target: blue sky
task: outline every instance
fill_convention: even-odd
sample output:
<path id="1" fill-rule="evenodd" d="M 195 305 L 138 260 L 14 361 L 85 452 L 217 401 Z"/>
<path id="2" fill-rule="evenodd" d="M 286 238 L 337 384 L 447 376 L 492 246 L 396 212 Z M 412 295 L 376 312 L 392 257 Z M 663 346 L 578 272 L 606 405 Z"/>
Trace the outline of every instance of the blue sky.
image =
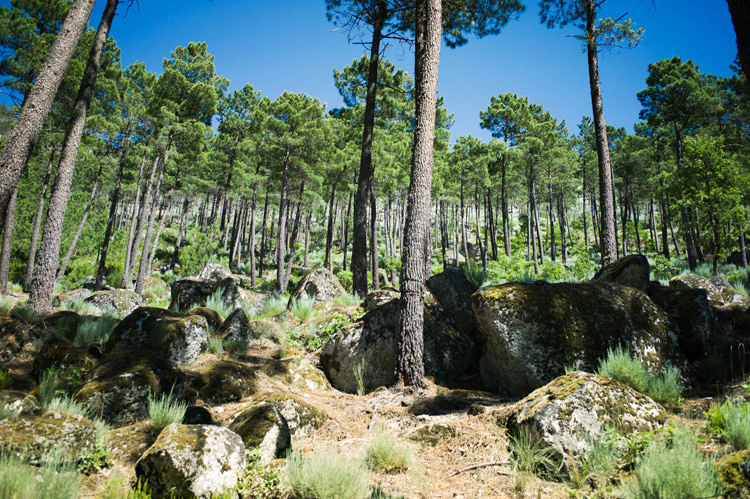
<path id="1" fill-rule="evenodd" d="M 249 83 L 268 97 L 275 98 L 285 90 L 307 93 L 336 108 L 343 104 L 333 84 L 333 67 L 342 68 L 366 52 L 363 46 L 347 42 L 347 34 L 326 20 L 324 0 L 140 0 L 127 11 L 121 5 L 111 33 L 122 49 L 123 65 L 142 60 L 150 70 L 160 74 L 163 60 L 174 47 L 193 41 L 205 41 L 215 58 L 217 72 L 231 80 L 231 90 Z M 579 41 L 571 37 L 573 29 L 549 29 L 539 23 L 537 2 L 526 0 L 527 9 L 517 21 L 510 22 L 500 35 L 470 40 L 468 44 L 456 49 L 442 48 L 438 90 L 456 121 L 451 131 L 452 141 L 462 135 L 474 135 L 488 141 L 490 134 L 479 127 L 479 111 L 488 107 L 491 96 L 513 91 L 548 109 L 557 119 L 565 119 L 570 132 L 576 132 L 581 116 L 591 114 L 586 56 Z M 602 14 L 617 18 L 625 14 L 646 30 L 641 44 L 633 49 L 616 49 L 599 55 L 606 123 L 631 130 L 641 108 L 635 94 L 645 87 L 648 63 L 677 55 L 692 60 L 706 73 L 728 76 L 737 48 L 726 0 L 608 0 Z M 413 71 L 413 54 L 408 47 L 392 44 L 384 55 L 399 67 Z M 99 0 L 91 24 L 96 25 L 105 1 Z"/>

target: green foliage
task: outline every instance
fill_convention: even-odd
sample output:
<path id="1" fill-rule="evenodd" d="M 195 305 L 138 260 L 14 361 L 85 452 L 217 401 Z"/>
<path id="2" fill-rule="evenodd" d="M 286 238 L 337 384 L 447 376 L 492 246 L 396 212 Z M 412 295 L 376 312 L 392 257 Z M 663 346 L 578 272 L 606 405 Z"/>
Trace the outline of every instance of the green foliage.
<path id="1" fill-rule="evenodd" d="M 672 261 L 660 254 L 648 255 L 648 257 L 653 277 L 658 280 L 668 280 L 675 276 L 680 274 L 681 270 L 678 262 Z"/>
<path id="2" fill-rule="evenodd" d="M 556 261 L 546 261 L 540 268 L 540 275 L 541 279 L 551 282 L 557 282 L 565 280 L 567 276 L 566 268 L 560 263 Z"/>
<path id="3" fill-rule="evenodd" d="M 79 457 L 77 464 L 77 472 L 88 475 L 95 474 L 103 469 L 111 467 L 114 464 L 110 458 L 108 447 L 103 443 L 97 443 L 94 449 Z"/>
<path id="4" fill-rule="evenodd" d="M 292 492 L 292 496 L 297 498 L 332 499 L 367 499 L 371 493 L 369 481 L 369 474 L 363 460 L 339 453 L 336 449 L 325 448 L 316 450 L 306 456 L 296 451 L 291 453 L 287 460 L 286 481 Z"/>
<path id="5" fill-rule="evenodd" d="M 92 344 L 96 344 L 103 346 L 107 341 L 117 323 L 117 319 L 109 315 L 105 315 L 101 317 L 96 317 L 86 316 L 82 317 L 78 324 L 73 342 L 75 346 L 87 346 Z"/>
<path id="6" fill-rule="evenodd" d="M 353 276 L 351 271 L 347 270 L 339 270 L 335 274 L 340 283 L 345 290 L 349 291 L 353 289 Z"/>
<path id="7" fill-rule="evenodd" d="M 57 391 L 58 377 L 58 372 L 54 369 L 47 369 L 42 375 L 39 383 L 37 399 L 41 407 L 48 407 L 55 397 Z"/>
<path id="8" fill-rule="evenodd" d="M 591 477 L 600 487 L 605 485 L 617 474 L 619 461 L 623 456 L 623 452 L 620 446 L 621 440 L 616 430 L 610 428 L 596 440 L 592 444 L 591 448 L 587 453 L 583 461 L 578 478 L 581 480 Z"/>
<path id="9" fill-rule="evenodd" d="M 689 430 L 676 430 L 671 440 L 663 439 L 653 442 L 636 461 L 634 476 L 624 480 L 622 490 L 624 497 L 631 499 L 705 498 L 714 496 L 719 488 L 713 468 L 713 460 L 697 450 L 697 437 Z"/>
<path id="10" fill-rule="evenodd" d="M 381 428 L 377 428 L 367 445 L 365 451 L 365 461 L 370 468 L 381 473 L 390 473 L 402 471 L 408 469 L 414 461 L 414 454 L 410 449 L 398 446 L 396 438 L 392 435 L 384 432 Z"/>
<path id="11" fill-rule="evenodd" d="M 287 341 L 294 345 L 304 348 L 308 351 L 316 351 L 324 345 L 332 335 L 336 334 L 343 326 L 351 322 L 344 314 L 334 313 L 323 323 L 316 325 L 312 324 L 306 329 L 298 329 L 289 331 L 287 335 Z"/>
<path id="12" fill-rule="evenodd" d="M 516 253 L 513 257 L 508 257 L 505 255 L 500 255 L 497 261 L 488 261 L 485 283 L 497 285 L 512 281 L 523 281 L 528 275 L 530 268 L 533 272 L 533 264 L 525 260 L 520 254 Z"/>
<path id="13" fill-rule="evenodd" d="M 275 293 L 264 300 L 258 317 L 269 317 L 279 315 L 287 309 L 288 298 L 276 293 Z"/>
<path id="14" fill-rule="evenodd" d="M 234 310 L 232 304 L 227 304 L 223 297 L 225 292 L 224 288 L 220 286 L 207 298 L 206 307 L 214 310 L 224 319 L 228 317 Z"/>
<path id="15" fill-rule="evenodd" d="M 364 375 L 367 365 L 367 360 L 363 357 L 360 362 L 359 362 L 353 366 L 353 374 L 357 383 L 357 394 L 362 397 L 366 392 L 365 390 Z"/>
<path id="16" fill-rule="evenodd" d="M 653 377 L 640 360 L 631 355 L 629 351 L 618 345 L 615 349 L 608 349 L 607 356 L 599 361 L 598 373 L 602 376 L 622 382 L 649 396 L 658 402 L 676 402 L 682 394 L 684 389 L 678 369 L 668 365 L 665 370 Z"/>
<path id="17" fill-rule="evenodd" d="M 72 463 L 59 459 L 54 458 L 49 461 L 45 460 L 40 468 L 32 467 L 13 455 L 2 454 L 0 458 L 0 497 L 7 498 L 34 498 L 57 499 L 74 499 L 78 497 L 81 484 L 81 477 L 75 470 Z"/>
<path id="18" fill-rule="evenodd" d="M 709 431 L 720 435 L 723 440 L 731 445 L 737 450 L 741 450 L 750 448 L 750 409 L 747 404 L 740 401 L 727 400 L 717 406 L 711 408 L 706 414 L 708 420 L 707 427 Z"/>
<path id="19" fill-rule="evenodd" d="M 9 372 L 5 368 L 5 366 L 0 364 L 0 390 L 9 388 L 13 383 L 13 378 Z"/>
<path id="20" fill-rule="evenodd" d="M 11 317 L 17 320 L 23 321 L 28 323 L 32 321 L 35 316 L 35 312 L 33 308 L 29 305 L 25 304 L 16 304 L 11 311 Z"/>
<path id="21" fill-rule="evenodd" d="M 334 303 L 340 304 L 346 306 L 357 306 L 362 303 L 362 299 L 358 295 L 348 292 L 347 292 L 342 295 L 334 300 Z"/>
<path id="22" fill-rule="evenodd" d="M 90 417 L 90 413 L 89 408 L 82 403 L 72 399 L 67 395 L 56 395 L 46 407 L 51 410 L 72 414 L 76 414 L 87 418 Z"/>
<path id="23" fill-rule="evenodd" d="M 314 298 L 307 298 L 297 299 L 292 303 L 291 310 L 292 315 L 303 321 L 305 321 L 315 316 L 315 312 L 314 308 L 315 302 Z"/>
<path id="24" fill-rule="evenodd" d="M 209 339 L 208 346 L 208 350 L 213 353 L 220 356 L 224 354 L 224 342 L 222 337 L 218 335 L 212 335 Z"/>
<path id="25" fill-rule="evenodd" d="M 77 299 L 79 300 L 70 301 L 66 302 L 61 308 L 61 310 L 67 310 L 75 312 L 80 315 L 85 316 L 92 316 L 101 315 L 101 310 L 97 306 L 90 302 L 83 299 Z"/>
<path id="26" fill-rule="evenodd" d="M 0 314 L 4 315 L 9 314 L 13 307 L 15 301 L 9 297 L 5 296 L 0 296 Z"/>
<path id="27" fill-rule="evenodd" d="M 187 403 L 180 401 L 173 397 L 173 387 L 168 394 L 163 394 L 157 397 L 149 393 L 148 402 L 148 410 L 149 416 L 152 422 L 152 426 L 155 431 L 159 432 L 172 423 L 182 423 L 187 407 Z"/>
<path id="28" fill-rule="evenodd" d="M 543 442 L 541 438 L 527 430 L 523 429 L 510 437 L 509 447 L 510 453 L 510 461 L 514 471 L 526 474 L 531 474 L 546 478 L 553 478 L 557 476 L 560 469 L 554 458 L 554 450 Z"/>
<path id="29" fill-rule="evenodd" d="M 477 287 L 481 287 L 487 280 L 487 273 L 482 267 L 482 266 L 470 261 L 461 265 L 468 280 Z"/>
<path id="30" fill-rule="evenodd" d="M 242 498 L 285 499 L 289 496 L 289 492 L 286 488 L 284 482 L 283 468 L 275 466 L 272 467 L 264 466 L 259 462 L 262 454 L 260 449 L 256 447 L 246 450 L 247 462 L 247 468 L 238 485 L 238 490 Z"/>

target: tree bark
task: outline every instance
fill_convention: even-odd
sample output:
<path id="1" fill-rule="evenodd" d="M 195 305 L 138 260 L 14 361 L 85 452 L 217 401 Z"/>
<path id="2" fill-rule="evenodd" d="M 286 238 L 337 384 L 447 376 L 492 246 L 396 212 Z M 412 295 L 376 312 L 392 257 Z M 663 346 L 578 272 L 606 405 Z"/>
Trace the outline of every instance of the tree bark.
<path id="1" fill-rule="evenodd" d="M 750 82 L 750 4 L 745 0 L 727 0 L 733 23 L 737 41 L 738 52 L 742 68 L 748 82 Z"/>
<path id="2" fill-rule="evenodd" d="M 174 269 L 177 263 L 179 255 L 179 251 L 181 246 L 183 236 L 185 229 L 185 225 L 187 218 L 187 214 L 189 210 L 190 204 L 190 198 L 186 196 L 183 201 L 182 214 L 181 213 L 180 225 L 177 239 L 175 243 L 175 247 L 170 265 L 170 269 Z"/>
<path id="3" fill-rule="evenodd" d="M 396 363 L 396 378 L 398 383 L 419 389 L 425 386 L 423 357 L 424 345 L 423 330 L 424 312 L 423 295 L 425 282 L 430 273 L 425 260 L 429 245 L 429 215 L 433 159 L 433 145 L 436 114 L 436 97 L 441 41 L 441 0 L 416 0 L 415 58 L 415 102 L 416 118 L 406 219 L 402 252 L 401 295 L 399 311 L 398 345 Z"/>
<path id="4" fill-rule="evenodd" d="M 5 212 L 11 197 L 16 189 L 22 172 L 26 165 L 40 134 L 63 77 L 76 48 L 82 33 L 86 28 L 96 0 L 76 0 L 71 7 L 65 20 L 35 81 L 24 102 L 19 116 L 13 129 L 8 133 L 5 145 L 0 153 L 0 220 L 3 224 L 0 231 L 4 229 L 6 219 Z"/>
<path id="5" fill-rule="evenodd" d="M 370 264 L 372 284 L 373 290 L 379 290 L 379 268 L 377 226 L 377 207 L 374 189 L 374 183 L 370 182 L 370 250 Z"/>
<path id="6" fill-rule="evenodd" d="M 128 287 L 132 280 L 132 274 L 134 270 L 137 252 L 139 245 L 144 223 L 145 223 L 146 209 L 158 163 L 159 154 L 157 153 L 151 169 L 150 177 L 146 186 L 146 190 L 141 198 L 141 186 L 147 153 L 147 148 L 143 154 L 139 172 L 139 176 L 134 204 L 134 213 L 129 230 L 128 243 L 126 247 L 126 255 L 121 286 L 124 289 Z"/>
<path id="7" fill-rule="evenodd" d="M 326 237 L 326 241 L 324 263 L 324 267 L 330 270 L 332 269 L 332 254 L 333 238 L 334 226 L 335 194 L 336 182 L 334 179 L 332 183 L 328 206 L 328 216 Z"/>
<path id="8" fill-rule="evenodd" d="M 47 167 L 47 171 L 45 175 L 37 209 L 34 219 L 28 259 L 27 264 L 25 280 L 24 285 L 25 289 L 29 288 L 35 263 L 38 241 L 40 233 L 42 220 L 44 212 L 46 193 L 48 189 L 53 167 L 54 158 L 57 148 L 53 148 L 51 152 Z"/>
<path id="9" fill-rule="evenodd" d="M 276 253 L 277 261 L 277 288 L 282 295 L 286 290 L 284 260 L 286 249 L 286 237 L 288 205 L 288 189 L 290 161 L 290 150 L 286 149 L 283 165 L 280 203 L 279 208 L 279 223 Z"/>
<path id="10" fill-rule="evenodd" d="M 5 229 L 3 233 L 2 250 L 0 253 L 0 294 L 7 294 L 8 290 L 12 237 L 14 226 L 15 213 L 17 204 L 18 183 L 9 200 L 5 214 Z"/>
<path id="11" fill-rule="evenodd" d="M 56 177 L 52 191 L 46 220 L 39 249 L 39 261 L 34 270 L 30 287 L 29 304 L 38 312 L 52 312 L 52 294 L 57 263 L 59 255 L 64 217 L 70 192 L 70 188 L 87 112 L 93 93 L 103 51 L 119 0 L 108 0 L 96 33 L 78 93 L 66 134 Z"/>
<path id="12" fill-rule="evenodd" d="M 264 204 L 264 209 L 263 214 L 261 236 L 261 242 L 259 264 L 259 275 L 261 279 L 263 279 L 264 271 L 264 258 L 266 254 L 266 235 L 267 237 L 266 228 L 267 224 L 268 202 L 269 201 L 268 190 L 266 189 Z"/>

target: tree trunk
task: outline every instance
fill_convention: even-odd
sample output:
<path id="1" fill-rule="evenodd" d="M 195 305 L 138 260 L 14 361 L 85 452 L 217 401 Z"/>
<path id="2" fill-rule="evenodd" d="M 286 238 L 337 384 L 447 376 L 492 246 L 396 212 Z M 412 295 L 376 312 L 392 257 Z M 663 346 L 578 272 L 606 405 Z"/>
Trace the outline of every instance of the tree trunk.
<path id="1" fill-rule="evenodd" d="M 58 270 L 55 282 L 59 282 L 66 271 L 70 261 L 75 251 L 78 242 L 85 226 L 89 214 L 96 197 L 99 182 L 103 167 L 101 160 L 100 162 L 100 166 L 94 181 L 89 199 L 76 232 Z"/>
<path id="2" fill-rule="evenodd" d="M 121 184 L 125 162 L 126 154 L 129 146 L 131 129 L 132 124 L 129 120 L 125 135 L 121 144 L 121 152 L 115 186 L 112 192 L 110 207 L 104 238 L 102 243 L 100 259 L 94 286 L 95 291 L 101 290 L 103 282 L 110 239 L 112 235 L 119 198 L 121 190 Z"/>
<path id="3" fill-rule="evenodd" d="M 311 220 L 311 216 L 309 212 L 305 220 L 305 236 L 304 251 L 303 266 L 307 269 L 309 266 L 309 246 L 310 240 Z"/>
<path id="4" fill-rule="evenodd" d="M 562 186 L 560 188 L 560 196 L 558 201 L 559 213 L 558 220 L 559 218 L 559 224 L 561 235 L 561 255 L 563 265 L 567 264 L 568 251 L 567 247 L 566 238 L 566 232 L 567 218 L 565 209 L 564 198 L 564 194 Z"/>
<path id="5" fill-rule="evenodd" d="M 0 153 L 0 220 L 4 224 L 0 229 L 2 233 L 7 217 L 5 213 L 11 197 L 16 189 L 22 173 L 35 146 L 66 70 L 78 44 L 79 38 L 88 25 L 90 15 L 96 0 L 76 0 L 72 5 L 49 52 L 43 66 L 39 71 L 33 86 L 26 97 L 15 125 L 7 135 L 5 145 Z"/>
<path id="6" fill-rule="evenodd" d="M 263 279 L 264 273 L 264 259 L 266 252 L 266 228 L 267 224 L 268 202 L 269 201 L 268 190 L 266 189 L 264 204 L 263 218 L 262 221 L 261 242 L 259 264 L 259 275 L 261 279 Z"/>
<path id="7" fill-rule="evenodd" d="M 146 186 L 146 190 L 141 197 L 141 186 L 144 168 L 147 155 L 147 149 L 143 154 L 139 173 L 139 177 L 134 204 L 134 215 L 130 225 L 129 232 L 128 243 L 126 247 L 126 255 L 121 286 L 125 290 L 131 283 L 141 237 L 146 215 L 146 207 L 151 193 L 151 189 L 158 164 L 159 153 L 156 154 L 151 170 L 150 177 Z M 136 209 L 138 210 L 136 218 Z"/>
<path id="8" fill-rule="evenodd" d="M 324 267 L 330 270 L 332 269 L 332 255 L 333 237 L 335 221 L 334 213 L 335 207 L 335 194 L 336 182 L 334 179 L 332 183 L 328 206 L 328 217 L 324 263 Z"/>
<path id="9" fill-rule="evenodd" d="M 743 224 L 738 226 L 739 236 L 739 244 L 741 255 L 740 265 L 742 268 L 746 268 L 748 264 L 747 258 L 746 247 L 746 240 L 744 232 L 744 228 Z"/>
<path id="10" fill-rule="evenodd" d="M 585 0 L 586 18 L 587 51 L 590 89 L 591 95 L 598 160 L 599 178 L 600 214 L 600 249 L 602 261 L 602 267 L 617 260 L 617 249 L 615 229 L 615 218 L 611 176 L 612 174 L 607 134 L 603 108 L 599 76 L 596 35 L 596 13 L 597 5 L 594 0 Z"/>
<path id="11" fill-rule="evenodd" d="M 750 4 L 745 0 L 727 0 L 732 19 L 737 40 L 738 53 L 743 71 L 748 82 L 750 82 Z"/>
<path id="12" fill-rule="evenodd" d="M 257 197 L 257 181 L 253 185 L 253 192 L 251 200 L 251 213 L 250 230 L 248 248 L 248 257 L 250 261 L 250 280 L 254 288 L 256 280 L 255 247 L 255 231 L 256 227 L 255 216 Z"/>
<path id="13" fill-rule="evenodd" d="M 185 229 L 185 223 L 187 219 L 187 214 L 189 210 L 190 204 L 190 198 L 186 196 L 183 201 L 182 214 L 181 213 L 180 225 L 177 239 L 175 243 L 175 247 L 170 265 L 170 269 L 174 269 L 177 263 L 182 240 Z"/>
<path id="14" fill-rule="evenodd" d="M 3 233 L 2 250 L 0 253 L 0 294 L 8 294 L 9 273 L 12 241 L 12 237 L 14 226 L 15 213 L 17 204 L 18 183 L 9 200 L 5 214 L 5 229 Z"/>
<path id="15" fill-rule="evenodd" d="M 349 225 L 350 215 L 352 204 L 352 194 L 350 191 L 346 212 L 345 219 L 343 225 L 342 252 L 342 270 L 346 270 L 347 266 L 347 251 L 348 245 Z M 354 293 L 354 289 L 351 291 Z"/>
<path id="16" fill-rule="evenodd" d="M 378 69 L 382 31 L 386 20 L 386 12 L 387 6 L 385 0 L 378 0 L 372 26 L 372 36 L 368 74 L 364 116 L 362 149 L 357 189 L 354 201 L 353 245 L 352 250 L 352 276 L 354 292 L 363 298 L 367 292 L 367 206 L 372 186 L 374 171 L 372 163 L 372 149 L 376 99 Z"/>
<path id="17" fill-rule="evenodd" d="M 73 110 L 64 141 L 56 178 L 52 190 L 47 217 L 40 244 L 38 264 L 35 268 L 30 287 L 29 304 L 38 312 L 52 311 L 52 294 L 56 267 L 58 263 L 64 216 L 67 206 L 76 158 L 80 144 L 88 108 L 92 97 L 104 47 L 119 0 L 108 0 L 95 36 Z"/>
<path id="18" fill-rule="evenodd" d="M 284 159 L 282 175 L 281 194 L 279 209 L 279 222 L 277 244 L 276 254 L 277 260 L 277 288 L 282 295 L 286 290 L 286 286 L 284 280 L 285 271 L 284 266 L 284 259 L 286 251 L 286 237 L 288 205 L 288 188 L 290 160 L 290 150 L 287 148 Z"/>
<path id="19" fill-rule="evenodd" d="M 34 219 L 28 259 L 27 264 L 24 286 L 25 290 L 29 288 L 33 271 L 35 264 L 35 260 L 42 219 L 43 217 L 46 193 L 48 189 L 51 176 L 56 149 L 54 147 L 51 152 L 47 167 L 47 170 L 45 175 L 37 209 Z"/>
<path id="20" fill-rule="evenodd" d="M 372 290 L 379 290 L 379 259 L 377 229 L 377 207 L 374 189 L 374 182 L 370 182 L 370 263 L 372 286 Z"/>
<path id="21" fill-rule="evenodd" d="M 288 287 L 290 277 L 296 251 L 296 243 L 298 236 L 298 231 L 301 214 L 301 207 L 305 184 L 304 179 L 301 183 L 298 202 L 293 226 L 290 237 L 289 246 L 289 253 L 287 257 L 287 263 L 283 279 L 284 279 L 284 290 Z"/>
<path id="22" fill-rule="evenodd" d="M 429 274 L 425 259 L 429 243 L 429 215 L 433 158 L 433 145 L 436 114 L 436 97 L 441 37 L 441 0 L 417 0 L 415 40 L 415 100 L 416 118 L 406 221 L 404 229 L 404 242 L 402 250 L 401 297 L 399 304 L 399 321 L 396 363 L 396 383 L 421 389 L 425 386 L 423 355 L 424 346 L 423 329 L 424 302 L 423 295 L 425 282 Z"/>

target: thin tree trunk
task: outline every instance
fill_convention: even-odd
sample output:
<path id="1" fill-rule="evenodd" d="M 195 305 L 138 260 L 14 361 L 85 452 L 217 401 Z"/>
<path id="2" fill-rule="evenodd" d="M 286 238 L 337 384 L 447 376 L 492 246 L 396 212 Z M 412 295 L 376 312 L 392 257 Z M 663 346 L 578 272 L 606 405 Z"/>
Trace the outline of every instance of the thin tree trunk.
<path id="1" fill-rule="evenodd" d="M 501 202 L 502 214 L 503 232 L 505 255 L 511 258 L 512 254 L 509 223 L 509 213 L 507 194 L 507 153 L 503 155 L 501 177 Z"/>
<path id="2" fill-rule="evenodd" d="M 182 213 L 180 220 L 180 225 L 176 242 L 172 258 L 170 265 L 170 269 L 174 269 L 177 263 L 179 256 L 179 252 L 181 245 L 184 232 L 185 232 L 186 226 L 187 215 L 189 210 L 190 204 L 190 198 L 186 196 L 183 201 Z"/>
<path id="3" fill-rule="evenodd" d="M 396 379 L 399 384 L 420 388 L 425 386 L 423 355 L 424 347 L 423 328 L 424 302 L 423 295 L 425 282 L 430 273 L 425 261 L 429 240 L 429 213 L 433 158 L 433 146 L 437 99 L 436 95 L 442 30 L 441 23 L 441 0 L 418 0 L 416 9 L 415 52 L 415 98 L 416 116 L 406 224 L 404 230 L 405 235 L 402 253 L 401 296 L 399 304 L 399 321 L 396 363 Z"/>
<path id="4" fill-rule="evenodd" d="M 158 153 L 157 153 L 151 170 L 150 177 L 146 186 L 146 190 L 141 198 L 141 186 L 143 178 L 143 171 L 147 155 L 147 148 L 143 154 L 139 174 L 134 205 L 134 214 L 130 224 L 128 240 L 126 247 L 126 255 L 121 286 L 124 289 L 128 287 L 132 280 L 132 274 L 134 270 L 137 252 L 142 232 L 146 214 L 145 212 L 158 163 Z"/>
<path id="5" fill-rule="evenodd" d="M 57 148 L 53 148 L 51 152 L 39 199 L 37 210 L 34 219 L 28 259 L 24 284 L 25 289 L 29 288 L 35 263 L 38 241 L 41 229 L 41 223 L 43 218 L 46 194 L 48 189 L 53 167 L 54 158 Z"/>
<path id="6" fill-rule="evenodd" d="M 38 264 L 35 268 L 30 287 L 29 304 L 38 312 L 52 311 L 52 295 L 56 268 L 59 256 L 64 217 L 67 206 L 74 169 L 84 127 L 88 108 L 92 97 L 104 47 L 119 0 L 108 0 L 94 39 L 64 141 L 56 178 L 52 189 L 47 218 L 40 243 Z"/>
<path id="7" fill-rule="evenodd" d="M 264 204 L 263 218 L 262 221 L 261 242 L 259 264 L 259 274 L 261 279 L 263 279 L 264 273 L 264 258 L 266 254 L 266 228 L 267 224 L 268 202 L 269 201 L 268 190 L 266 189 Z"/>
<path id="8" fill-rule="evenodd" d="M 256 225 L 255 217 L 257 197 L 257 182 L 255 182 L 253 186 L 253 193 L 251 201 L 251 210 L 250 214 L 251 218 L 250 225 L 250 230 L 248 248 L 248 257 L 250 261 L 250 279 L 253 287 L 255 286 L 256 278 L 255 249 L 255 235 Z"/>
<path id="9" fill-rule="evenodd" d="M 22 171 L 27 164 L 55 98 L 59 86 L 78 44 L 81 35 L 87 26 L 96 0 L 76 0 L 72 5 L 48 54 L 43 66 L 39 71 L 33 86 L 26 97 L 15 125 L 7 135 L 5 144 L 0 154 L 0 220 L 4 224 L 0 229 L 1 233 L 8 218 L 5 213 L 10 199 L 17 188 Z"/>
<path id="10" fill-rule="evenodd" d="M 348 243 L 349 227 L 350 213 L 352 205 L 352 194 L 350 191 L 346 212 L 345 219 L 343 225 L 342 252 L 342 270 L 346 270 L 347 266 L 347 253 Z"/>
<path id="11" fill-rule="evenodd" d="M 277 285 L 279 292 L 283 294 L 286 290 L 286 284 L 284 278 L 285 273 L 284 264 L 284 258 L 286 251 L 286 236 L 288 209 L 288 190 L 290 159 L 290 150 L 286 149 L 283 165 L 280 203 L 279 208 L 279 222 L 277 244 L 276 254 L 277 258 Z"/>
<path id="12" fill-rule="evenodd" d="M 311 216 L 309 212 L 305 220 L 305 236 L 304 251 L 303 266 L 307 269 L 309 266 L 309 248 L 310 238 L 311 220 Z"/>
<path id="13" fill-rule="evenodd" d="M 59 282 L 65 273 L 69 263 L 75 251 L 76 247 L 84 228 L 92 206 L 96 198 L 99 182 L 103 167 L 102 162 L 100 162 L 100 166 L 94 181 L 89 199 L 76 232 L 58 270 L 55 281 Z"/>
<path id="14" fill-rule="evenodd" d="M 9 275 L 12 239 L 16 207 L 17 205 L 18 183 L 9 200 L 5 214 L 5 229 L 3 233 L 2 250 L 0 253 L 0 294 L 8 294 L 8 289 Z"/>
<path id="15" fill-rule="evenodd" d="M 336 182 L 335 179 L 332 183 L 328 206 L 328 219 L 326 237 L 326 241 L 324 263 L 324 267 L 332 271 L 332 255 L 333 237 L 335 221 L 334 210 L 335 212 L 335 194 Z"/>
<path id="16" fill-rule="evenodd" d="M 374 189 L 374 184 L 372 181 L 370 184 L 370 263 L 372 283 L 373 290 L 380 290 L 379 279 L 379 260 L 377 228 L 377 207 Z"/>
<path id="17" fill-rule="evenodd" d="M 126 132 L 121 144 L 121 152 L 115 186 L 112 192 L 110 207 L 107 223 L 101 249 L 101 254 L 94 287 L 97 291 L 102 289 L 110 239 L 113 231 L 114 223 L 121 190 L 121 184 L 125 162 L 126 155 L 129 145 L 132 122 L 128 121 Z"/>
<path id="18" fill-rule="evenodd" d="M 744 232 L 744 227 L 741 223 L 739 226 L 738 224 L 739 238 L 739 245 L 741 254 L 740 265 L 742 268 L 746 268 L 748 264 L 747 257 L 746 240 Z"/>

